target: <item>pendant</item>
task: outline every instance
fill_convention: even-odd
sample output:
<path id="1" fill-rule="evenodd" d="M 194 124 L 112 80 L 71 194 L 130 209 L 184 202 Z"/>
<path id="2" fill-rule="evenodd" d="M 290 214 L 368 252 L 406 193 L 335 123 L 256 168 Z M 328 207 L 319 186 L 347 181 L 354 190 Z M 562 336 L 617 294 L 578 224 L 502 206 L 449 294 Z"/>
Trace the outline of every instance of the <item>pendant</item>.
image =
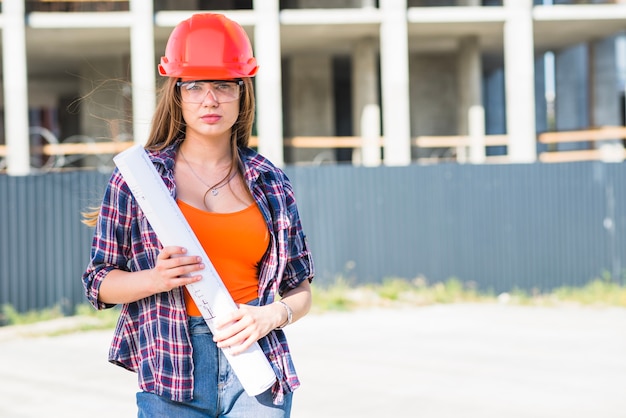
<path id="1" fill-rule="evenodd" d="M 217 196 L 219 192 L 218 191 L 216 188 L 212 188 L 214 189 L 211 189 L 211 193 L 213 196 Z"/>

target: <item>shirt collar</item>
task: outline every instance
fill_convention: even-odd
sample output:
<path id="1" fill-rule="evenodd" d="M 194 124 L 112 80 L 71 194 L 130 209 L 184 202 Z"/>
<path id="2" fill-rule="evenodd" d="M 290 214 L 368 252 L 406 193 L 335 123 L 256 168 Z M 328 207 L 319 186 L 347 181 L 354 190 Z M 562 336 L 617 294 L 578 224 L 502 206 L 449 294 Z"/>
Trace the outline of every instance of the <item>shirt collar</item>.
<path id="1" fill-rule="evenodd" d="M 272 171 L 267 160 L 251 148 L 238 148 L 239 155 L 244 166 L 244 178 L 249 182 L 255 182 L 264 172 Z M 179 139 L 170 145 L 158 151 L 150 151 L 153 163 L 157 166 L 157 170 L 162 173 L 172 172 L 174 169 L 176 154 L 183 140 Z"/>
<path id="2" fill-rule="evenodd" d="M 176 153 L 180 144 L 183 140 L 177 140 L 172 144 L 166 147 L 161 150 L 151 152 L 153 164 L 161 166 L 161 173 L 172 171 L 174 169 L 175 159 Z"/>

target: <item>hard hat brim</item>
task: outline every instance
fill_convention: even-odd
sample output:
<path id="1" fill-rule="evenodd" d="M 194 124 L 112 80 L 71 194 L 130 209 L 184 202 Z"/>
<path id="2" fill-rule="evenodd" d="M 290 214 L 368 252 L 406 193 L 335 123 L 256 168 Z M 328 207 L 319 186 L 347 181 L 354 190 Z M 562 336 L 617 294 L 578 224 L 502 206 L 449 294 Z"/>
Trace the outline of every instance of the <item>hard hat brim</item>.
<path id="1" fill-rule="evenodd" d="M 158 67 L 159 73 L 161 76 L 181 78 L 216 79 L 230 79 L 254 77 L 258 69 L 257 63 L 252 63 L 244 68 L 238 65 L 234 68 L 222 67 L 197 67 L 181 65 L 176 63 L 167 63 L 161 62 Z"/>

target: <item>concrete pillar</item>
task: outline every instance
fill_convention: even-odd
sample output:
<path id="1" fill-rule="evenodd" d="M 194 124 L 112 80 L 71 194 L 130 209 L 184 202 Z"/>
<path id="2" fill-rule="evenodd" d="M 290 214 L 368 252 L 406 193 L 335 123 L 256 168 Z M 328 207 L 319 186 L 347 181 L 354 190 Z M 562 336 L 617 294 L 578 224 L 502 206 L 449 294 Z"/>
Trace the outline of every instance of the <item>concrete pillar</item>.
<path id="1" fill-rule="evenodd" d="M 378 86 L 378 66 L 377 43 L 375 39 L 368 38 L 358 41 L 354 48 L 353 56 L 352 75 L 353 129 L 356 136 L 362 136 L 362 149 L 353 151 L 353 163 L 357 164 L 361 163 L 366 166 L 376 166 L 381 164 L 380 133 L 380 112 Z"/>
<path id="2" fill-rule="evenodd" d="M 257 134 L 259 142 L 258 151 L 268 158 L 275 164 L 279 166 L 284 166 L 282 103 L 280 27 L 278 0 L 254 0 L 254 7 L 256 18 L 256 22 L 254 31 L 255 53 L 260 68 L 256 76 L 256 87 L 257 113 L 256 120 Z"/>
<path id="3" fill-rule="evenodd" d="M 362 142 L 361 154 L 360 158 L 361 158 L 362 165 L 372 167 L 381 165 L 380 129 L 380 107 L 376 104 L 369 104 L 364 106 L 361 113 L 361 121 L 360 126 Z"/>
<path id="4" fill-rule="evenodd" d="M 471 139 L 468 156 L 464 150 L 458 150 L 457 155 L 463 163 L 468 158 L 471 163 L 483 163 L 485 159 L 485 133 L 484 110 L 482 102 L 482 68 L 479 42 L 477 37 L 470 37 L 460 40 L 457 70 L 459 95 L 458 106 L 458 130 L 460 135 L 470 135 Z"/>
<path id="5" fill-rule="evenodd" d="M 481 164 L 485 162 L 486 158 L 485 133 L 485 111 L 483 106 L 475 105 L 468 110 L 469 128 L 468 134 L 470 139 L 469 152 L 469 162 L 475 164 Z"/>
<path id="6" fill-rule="evenodd" d="M 30 173 L 29 131 L 28 110 L 27 67 L 25 33 L 25 17 L 24 0 L 4 0 L 2 4 L 3 25 L 2 30 L 2 44 L 4 111 L 5 137 L 8 150 L 7 161 L 7 173 L 11 175 L 26 175 Z"/>
<path id="7" fill-rule="evenodd" d="M 381 45 L 380 49 L 383 122 L 384 132 L 384 161 L 386 165 L 396 166 L 401 165 L 407 165 L 411 163 L 410 109 L 409 102 L 409 75 L 408 54 L 407 7 L 406 0 L 387 0 L 380 2 L 382 17 L 380 32 Z"/>
<path id="8" fill-rule="evenodd" d="M 334 136 L 334 103 L 332 69 L 332 60 L 330 55 L 318 54 L 308 52 L 300 55 L 293 55 L 289 60 L 290 86 L 289 90 L 290 117 L 288 121 L 290 125 L 289 131 L 295 136 Z M 293 150 L 292 157 L 294 161 L 311 161 L 318 162 L 335 160 L 334 153 L 331 149 L 308 149 L 302 148 Z"/>
<path id="9" fill-rule="evenodd" d="M 156 72 L 154 37 L 154 22 L 153 2 L 142 0 L 130 0 L 130 11 L 132 15 L 132 22 L 130 30 L 131 54 L 131 76 L 133 123 L 133 137 L 135 143 L 145 144 L 148 140 L 150 125 L 156 106 L 156 82 L 155 78 Z"/>
<path id="10" fill-rule="evenodd" d="M 505 0 L 504 4 L 508 12 L 504 27 L 505 88 L 506 92 L 506 108 L 509 159 L 513 162 L 527 163 L 536 161 L 536 136 L 535 119 L 534 80 L 534 50 L 532 10 L 533 0 Z"/>

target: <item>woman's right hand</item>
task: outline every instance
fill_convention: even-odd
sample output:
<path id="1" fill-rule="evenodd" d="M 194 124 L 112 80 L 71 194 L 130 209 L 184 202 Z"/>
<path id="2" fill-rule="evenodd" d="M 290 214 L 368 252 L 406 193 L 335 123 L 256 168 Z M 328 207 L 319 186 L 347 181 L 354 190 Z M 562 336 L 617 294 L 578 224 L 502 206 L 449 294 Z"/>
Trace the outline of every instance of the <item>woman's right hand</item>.
<path id="1" fill-rule="evenodd" d="M 185 248 L 176 246 L 169 246 L 163 248 L 157 257 L 156 264 L 154 268 L 150 270 L 154 286 L 156 291 L 153 293 L 166 292 L 178 287 L 201 280 L 202 276 L 193 273 L 203 270 L 205 267 L 200 256 L 187 256 Z"/>
<path id="2" fill-rule="evenodd" d="M 120 304 L 134 302 L 158 293 L 167 292 L 175 288 L 196 282 L 202 279 L 201 275 L 195 273 L 204 269 L 201 257 L 186 255 L 186 249 L 178 246 L 169 246 L 163 248 L 157 257 L 156 264 L 152 269 L 133 272 L 116 269 L 109 272 L 103 280 L 99 288 L 98 301 L 109 304 Z"/>

